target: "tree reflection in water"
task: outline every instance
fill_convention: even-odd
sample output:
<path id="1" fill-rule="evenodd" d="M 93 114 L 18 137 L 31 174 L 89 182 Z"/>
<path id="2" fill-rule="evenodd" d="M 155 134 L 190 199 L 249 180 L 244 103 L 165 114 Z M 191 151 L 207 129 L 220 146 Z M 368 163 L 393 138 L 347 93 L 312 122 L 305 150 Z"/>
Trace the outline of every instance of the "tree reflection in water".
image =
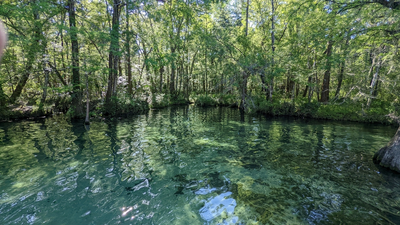
<path id="1" fill-rule="evenodd" d="M 374 152 L 388 141 L 394 131 L 385 127 L 354 124 L 246 115 L 240 115 L 239 111 L 226 108 L 198 108 L 190 106 L 151 111 L 147 114 L 106 122 L 92 122 L 89 129 L 69 121 L 65 117 L 59 116 L 42 120 L 0 124 L 0 206 L 1 224 L 37 224 L 41 223 L 60 224 L 114 224 L 123 222 L 149 224 L 216 224 L 252 223 L 269 224 L 294 223 L 298 224 L 337 223 L 359 223 L 368 224 L 398 222 L 397 210 L 400 197 L 400 179 L 376 168 L 371 159 Z"/>

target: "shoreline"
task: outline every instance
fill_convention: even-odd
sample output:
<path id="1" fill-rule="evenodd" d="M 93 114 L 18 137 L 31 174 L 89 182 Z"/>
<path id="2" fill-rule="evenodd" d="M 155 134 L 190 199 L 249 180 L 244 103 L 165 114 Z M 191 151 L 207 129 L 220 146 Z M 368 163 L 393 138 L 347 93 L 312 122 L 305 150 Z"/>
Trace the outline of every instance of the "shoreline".
<path id="1" fill-rule="evenodd" d="M 376 124 L 385 125 L 393 127 L 399 127 L 398 123 L 387 115 L 358 115 L 354 113 L 351 115 L 346 114 L 338 116 L 333 116 L 325 115 L 316 111 L 305 113 L 302 111 L 287 111 L 285 112 L 279 111 L 279 107 L 272 107 L 267 109 L 258 109 L 252 112 L 245 113 L 251 115 L 263 115 L 271 117 L 288 117 L 300 119 L 312 119 L 324 121 L 331 121 L 354 122 L 368 124 Z M 199 108 L 216 107 L 225 107 L 240 110 L 240 109 L 231 105 L 211 105 L 203 106 L 192 103 L 178 104 L 170 104 L 159 107 L 150 107 L 146 109 L 133 112 L 124 112 L 124 110 L 117 112 L 112 115 L 100 115 L 102 112 L 93 112 L 95 113 L 99 113 L 99 115 L 90 117 L 90 121 L 112 120 L 115 118 L 127 117 L 135 115 L 141 115 L 146 113 L 151 110 L 157 110 L 170 107 L 188 106 L 192 104 Z M 55 112 L 49 111 L 41 113 L 37 111 L 29 112 L 21 110 L 16 110 L 12 111 L 6 111 L 6 116 L 2 113 L 0 116 L 0 122 L 16 122 L 26 120 L 38 120 L 43 119 L 57 115 L 67 115 L 67 113 L 61 112 Z M 84 121 L 84 117 L 73 118 L 68 117 L 75 121 L 80 120 Z M 329 109 L 329 105 L 325 107 Z"/>

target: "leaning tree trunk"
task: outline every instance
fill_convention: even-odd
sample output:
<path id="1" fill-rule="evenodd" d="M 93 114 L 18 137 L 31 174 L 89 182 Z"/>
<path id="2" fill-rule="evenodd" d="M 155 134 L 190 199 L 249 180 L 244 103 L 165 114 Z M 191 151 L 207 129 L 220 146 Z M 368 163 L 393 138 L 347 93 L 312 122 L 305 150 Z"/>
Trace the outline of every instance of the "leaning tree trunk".
<path id="1" fill-rule="evenodd" d="M 18 83 L 9 100 L 9 103 L 14 103 L 21 94 L 29 78 L 32 71 L 34 62 L 35 62 L 36 56 L 39 46 L 39 42 L 43 39 L 44 39 L 42 35 L 42 25 L 40 25 L 40 20 L 39 22 L 40 17 L 39 13 L 37 9 L 33 10 L 33 15 L 35 19 L 34 26 L 33 30 L 34 30 L 32 41 L 27 51 L 27 60 L 25 70 L 22 74 Z M 35 0 L 30 3 L 34 6 L 35 6 L 36 2 L 36 0 Z"/>
<path id="2" fill-rule="evenodd" d="M 382 148 L 376 153 L 375 154 L 373 158 L 374 162 L 379 164 L 384 167 L 387 167 L 398 172 L 400 172 L 400 126 L 396 133 L 392 139 L 386 146 Z"/>

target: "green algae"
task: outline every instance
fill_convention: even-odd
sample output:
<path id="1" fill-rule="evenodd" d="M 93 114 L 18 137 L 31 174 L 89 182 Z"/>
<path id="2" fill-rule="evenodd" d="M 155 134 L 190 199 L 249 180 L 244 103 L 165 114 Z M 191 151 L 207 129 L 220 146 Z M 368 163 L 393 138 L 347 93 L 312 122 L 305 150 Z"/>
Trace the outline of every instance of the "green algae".
<path id="1" fill-rule="evenodd" d="M 218 108 L 199 109 L 190 107 L 153 111 L 146 115 L 106 122 L 94 121 L 89 130 L 62 117 L 55 117 L 40 121 L 25 121 L 13 124 L 7 123 L 0 125 L 0 160 L 1 174 L 0 213 L 5 216 L 4 224 L 25 224 L 28 212 L 35 216 L 37 222 L 78 224 L 103 223 L 161 224 L 167 221 L 173 224 L 230 224 L 287 224 L 394 223 L 398 221 L 399 194 L 400 182 L 397 177 L 380 172 L 370 160 L 376 148 L 388 141 L 392 135 L 388 127 L 382 127 L 312 121 L 284 120 L 247 116 L 241 121 L 239 112 L 230 109 L 225 111 Z M 211 212 L 212 217 L 208 222 L 201 216 L 201 212 Z M 231 205 L 222 203 L 231 201 Z"/>

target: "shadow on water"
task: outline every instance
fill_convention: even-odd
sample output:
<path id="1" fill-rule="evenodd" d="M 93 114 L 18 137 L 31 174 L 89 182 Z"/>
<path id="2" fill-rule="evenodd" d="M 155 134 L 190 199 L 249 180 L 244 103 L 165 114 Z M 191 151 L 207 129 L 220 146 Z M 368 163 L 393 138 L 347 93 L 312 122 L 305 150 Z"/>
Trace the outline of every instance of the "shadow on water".
<path id="1" fill-rule="evenodd" d="M 145 115 L 135 116 L 104 122 L 93 121 L 88 129 L 80 123 L 72 123 L 62 117 L 55 117 L 42 120 L 0 124 L 0 224 L 63 224 L 162 224 L 168 221 L 173 224 L 268 224 L 399 224 L 400 196 L 400 180 L 399 175 L 375 166 L 371 159 L 376 150 L 387 143 L 395 131 L 386 127 L 347 123 L 269 117 L 243 114 L 238 110 L 226 108 L 200 108 L 185 106 L 151 111 Z"/>

